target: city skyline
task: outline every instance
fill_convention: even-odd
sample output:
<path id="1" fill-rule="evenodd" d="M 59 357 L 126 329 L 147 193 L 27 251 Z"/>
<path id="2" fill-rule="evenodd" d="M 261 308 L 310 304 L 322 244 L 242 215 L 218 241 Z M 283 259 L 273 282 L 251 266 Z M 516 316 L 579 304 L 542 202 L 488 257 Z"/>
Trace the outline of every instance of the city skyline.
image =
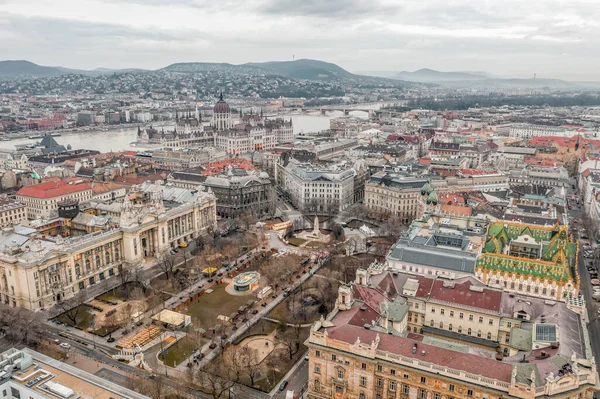
<path id="1" fill-rule="evenodd" d="M 578 81 L 600 81 L 600 75 L 594 67 L 599 60 L 595 38 L 600 32 L 599 11 L 593 2 L 582 0 L 564 4 L 560 1 L 504 2 L 500 4 L 476 4 L 463 0 L 450 6 L 434 1 L 406 5 L 384 0 L 367 5 L 356 1 L 326 2 L 310 1 L 299 3 L 289 1 L 259 0 L 244 2 L 232 0 L 216 3 L 199 0 L 179 0 L 170 2 L 131 0 L 124 2 L 109 0 L 66 0 L 50 4 L 34 0 L 17 1 L 5 0 L 0 2 L 0 38 L 4 43 L 3 59 L 25 59 L 40 64 L 86 69 L 103 68 L 133 68 L 156 69 L 177 62 L 215 62 L 240 63 L 307 58 L 333 62 L 350 71 L 399 71 L 429 68 L 444 71 L 483 71 L 502 77 L 544 77 Z"/>

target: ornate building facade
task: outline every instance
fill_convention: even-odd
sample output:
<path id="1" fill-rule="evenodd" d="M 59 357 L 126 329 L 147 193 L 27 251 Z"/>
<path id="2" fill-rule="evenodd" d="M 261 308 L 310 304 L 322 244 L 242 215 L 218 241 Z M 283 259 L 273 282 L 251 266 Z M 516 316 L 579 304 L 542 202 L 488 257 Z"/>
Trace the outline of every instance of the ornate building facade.
<path id="1" fill-rule="evenodd" d="M 482 253 L 476 263 L 475 276 L 490 286 L 550 299 L 565 300 L 569 297 L 577 296 L 579 289 L 579 280 L 577 276 L 578 244 L 569 237 L 567 226 L 556 225 L 551 227 L 522 224 L 513 222 L 499 221 L 490 225 L 488 229 L 487 240 Z"/>
<path id="2" fill-rule="evenodd" d="M 585 324 L 581 316 L 582 309 L 570 308 L 567 304 L 523 295 L 514 295 L 487 287 L 470 277 L 454 282 L 438 278 L 419 276 L 418 280 L 404 273 L 387 272 L 382 265 L 375 264 L 367 270 L 358 270 L 355 283 L 340 287 L 335 309 L 328 317 L 313 324 L 306 344 L 309 348 L 308 397 L 312 399 L 339 398 L 362 399 L 447 399 L 554 398 L 591 399 L 598 385 L 598 377 Z"/>
<path id="3" fill-rule="evenodd" d="M 146 185 L 125 198 L 120 207 L 119 227 L 72 238 L 41 236 L 33 229 L 17 225 L 12 231 L 4 231 L 0 239 L 0 246 L 5 249 L 0 253 L 0 296 L 4 303 L 33 310 L 48 309 L 58 302 L 72 297 L 77 293 L 119 273 L 122 269 L 139 265 L 148 257 L 155 257 L 185 241 L 190 240 L 204 232 L 216 222 L 216 199 L 210 192 L 198 192 L 184 196 L 180 194 L 162 193 L 170 187 Z M 185 200 L 175 201 L 175 195 Z"/>

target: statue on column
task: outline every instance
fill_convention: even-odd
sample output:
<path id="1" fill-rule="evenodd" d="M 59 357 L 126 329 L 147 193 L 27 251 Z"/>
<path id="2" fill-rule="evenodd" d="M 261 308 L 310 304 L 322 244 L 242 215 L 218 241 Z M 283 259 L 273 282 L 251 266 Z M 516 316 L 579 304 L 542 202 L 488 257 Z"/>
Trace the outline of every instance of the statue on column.
<path id="1" fill-rule="evenodd" d="M 319 224 L 318 217 L 319 216 L 315 215 L 314 223 L 313 232 L 314 235 L 319 236 L 320 234 Z"/>

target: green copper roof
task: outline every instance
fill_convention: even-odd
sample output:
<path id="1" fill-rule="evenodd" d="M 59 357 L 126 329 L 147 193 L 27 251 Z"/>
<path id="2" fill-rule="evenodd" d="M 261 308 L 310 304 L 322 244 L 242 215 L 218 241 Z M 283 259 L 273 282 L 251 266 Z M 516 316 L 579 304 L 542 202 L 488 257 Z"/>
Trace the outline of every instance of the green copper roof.
<path id="1" fill-rule="evenodd" d="M 490 225 L 488 229 L 488 238 L 484 246 L 482 255 L 477 262 L 477 266 L 489 270 L 494 270 L 528 276 L 555 281 L 567 282 L 572 279 L 571 272 L 571 266 L 575 264 L 577 249 L 577 244 L 569 241 L 567 230 L 565 226 L 543 227 L 512 223 L 498 222 Z M 523 258 L 504 254 L 504 249 L 511 241 L 523 235 L 529 235 L 542 244 L 540 259 Z"/>
<path id="2" fill-rule="evenodd" d="M 428 181 L 427 183 L 425 183 L 421 189 L 421 193 L 429 195 L 433 190 L 433 189 L 431 185 Z"/>
<path id="3" fill-rule="evenodd" d="M 434 191 L 432 191 L 429 195 L 426 202 L 429 203 L 433 203 L 437 204 L 438 200 L 438 196 L 436 192 Z"/>

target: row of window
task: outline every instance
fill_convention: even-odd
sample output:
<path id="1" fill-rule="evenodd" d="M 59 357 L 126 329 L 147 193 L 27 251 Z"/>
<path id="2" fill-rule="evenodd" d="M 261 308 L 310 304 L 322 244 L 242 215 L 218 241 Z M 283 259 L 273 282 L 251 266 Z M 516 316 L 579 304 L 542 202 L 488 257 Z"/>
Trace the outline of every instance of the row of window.
<path id="1" fill-rule="evenodd" d="M 468 320 L 470 321 L 474 321 L 474 317 L 473 313 L 468 315 Z M 484 323 L 484 317 L 480 316 L 479 315 L 478 320 L 480 324 Z M 463 312 L 459 312 L 459 314 L 458 318 L 460 319 L 464 319 L 464 314 Z M 494 325 L 494 320 L 490 318 L 489 320 L 488 318 L 488 324 L 490 325 Z M 449 317 L 454 317 L 454 311 L 450 309 L 449 313 Z M 441 307 L 440 312 L 441 315 L 445 315 L 445 309 Z M 435 307 L 431 307 L 431 313 L 436 313 L 436 309 Z"/>

